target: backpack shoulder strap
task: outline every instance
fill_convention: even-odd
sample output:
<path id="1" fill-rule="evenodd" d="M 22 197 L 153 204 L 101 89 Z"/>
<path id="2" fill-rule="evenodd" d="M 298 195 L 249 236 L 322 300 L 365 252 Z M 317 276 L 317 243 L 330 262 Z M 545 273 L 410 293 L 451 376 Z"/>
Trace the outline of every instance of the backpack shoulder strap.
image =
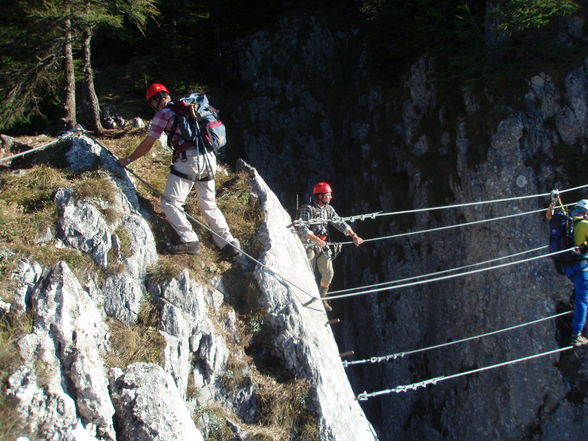
<path id="1" fill-rule="evenodd" d="M 174 120 L 171 127 L 170 132 L 167 137 L 167 146 L 175 151 L 175 147 L 172 142 L 172 139 L 175 135 L 179 122 L 179 115 L 176 114 L 174 117 Z"/>

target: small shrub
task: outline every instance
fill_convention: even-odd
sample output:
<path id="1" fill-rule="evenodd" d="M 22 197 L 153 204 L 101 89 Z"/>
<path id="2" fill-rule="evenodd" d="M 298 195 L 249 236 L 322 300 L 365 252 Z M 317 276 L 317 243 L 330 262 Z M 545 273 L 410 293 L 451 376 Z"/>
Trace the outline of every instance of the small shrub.
<path id="1" fill-rule="evenodd" d="M 575 0 L 511 0 L 502 5 L 500 5 L 495 12 L 496 17 L 501 20 L 500 29 L 511 32 L 523 31 L 530 29 L 539 29 L 547 27 L 554 19 L 570 15 L 576 12 L 580 9 L 580 5 Z"/>
<path id="2" fill-rule="evenodd" d="M 207 441 L 231 441 L 234 439 L 234 435 L 230 428 L 227 425 L 225 412 L 223 409 L 216 407 L 209 407 L 198 412 L 193 418 L 199 426 L 203 426 Z"/>

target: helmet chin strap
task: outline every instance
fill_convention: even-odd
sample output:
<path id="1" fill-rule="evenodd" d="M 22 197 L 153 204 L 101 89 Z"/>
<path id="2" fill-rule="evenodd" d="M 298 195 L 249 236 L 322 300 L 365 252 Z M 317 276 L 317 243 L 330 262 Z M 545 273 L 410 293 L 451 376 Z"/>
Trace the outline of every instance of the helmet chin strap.
<path id="1" fill-rule="evenodd" d="M 160 96 L 155 107 L 155 110 L 158 111 L 160 110 L 160 106 L 163 99 L 163 98 L 164 97 Z"/>

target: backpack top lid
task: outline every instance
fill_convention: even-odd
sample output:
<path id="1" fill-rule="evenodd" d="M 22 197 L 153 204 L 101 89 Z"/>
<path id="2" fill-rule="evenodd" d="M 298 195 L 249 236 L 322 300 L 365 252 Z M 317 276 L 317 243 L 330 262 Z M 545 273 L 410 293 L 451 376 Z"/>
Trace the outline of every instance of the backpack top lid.
<path id="1" fill-rule="evenodd" d="M 196 113 L 202 118 L 211 114 L 210 109 L 210 105 L 207 96 L 203 93 L 191 93 L 189 96 L 181 98 L 180 101 L 186 105 L 196 104 Z"/>

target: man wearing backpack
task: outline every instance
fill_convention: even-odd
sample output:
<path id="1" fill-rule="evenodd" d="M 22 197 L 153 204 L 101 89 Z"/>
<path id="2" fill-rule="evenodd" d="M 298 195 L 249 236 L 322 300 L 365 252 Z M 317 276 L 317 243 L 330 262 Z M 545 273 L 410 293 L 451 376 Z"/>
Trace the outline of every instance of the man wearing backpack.
<path id="1" fill-rule="evenodd" d="M 313 189 L 314 200 L 309 204 L 302 206 L 300 213 L 300 221 L 307 221 L 318 220 L 322 222 L 303 224 L 297 227 L 298 233 L 305 247 L 308 259 L 312 269 L 317 268 L 320 274 L 319 291 L 321 297 L 326 297 L 334 274 L 333 265 L 333 252 L 327 244 L 329 223 L 344 234 L 350 237 L 356 246 L 363 244 L 363 239 L 356 234 L 346 222 L 335 220 L 339 217 L 330 203 L 332 196 L 332 188 L 327 182 L 318 182 Z M 324 299 L 324 305 L 327 312 L 332 310 L 330 304 Z"/>
<path id="2" fill-rule="evenodd" d="M 575 305 L 572 318 L 572 333 L 571 344 L 575 346 L 580 346 L 588 343 L 588 339 L 581 334 L 585 324 L 588 307 L 588 255 L 585 248 L 588 243 L 588 200 L 584 199 L 577 202 L 571 214 L 573 219 L 574 237 L 574 245 L 581 248 L 577 263 L 566 265 L 562 265 L 562 272 L 571 279 L 574 285 L 575 299 Z"/>
<path id="3" fill-rule="evenodd" d="M 213 237 L 216 244 L 221 250 L 222 257 L 230 260 L 238 256 L 239 243 L 232 235 L 224 216 L 216 204 L 214 175 L 216 171 L 216 158 L 214 153 L 193 143 L 185 142 L 175 121 L 176 117 L 169 90 L 163 84 L 153 84 L 146 90 L 146 99 L 149 106 L 156 112 L 149 126 L 148 134 L 129 156 L 118 160 L 118 164 L 124 167 L 148 153 L 164 131 L 174 146 L 173 170 L 168 177 L 166 187 L 161 200 L 161 207 L 168 221 L 179 237 L 179 242 L 168 244 L 164 252 L 170 254 L 199 254 L 199 239 L 182 209 L 191 190 L 195 185 L 199 206 L 209 226 L 214 232 Z M 179 144 L 182 149 L 175 149 Z"/>

